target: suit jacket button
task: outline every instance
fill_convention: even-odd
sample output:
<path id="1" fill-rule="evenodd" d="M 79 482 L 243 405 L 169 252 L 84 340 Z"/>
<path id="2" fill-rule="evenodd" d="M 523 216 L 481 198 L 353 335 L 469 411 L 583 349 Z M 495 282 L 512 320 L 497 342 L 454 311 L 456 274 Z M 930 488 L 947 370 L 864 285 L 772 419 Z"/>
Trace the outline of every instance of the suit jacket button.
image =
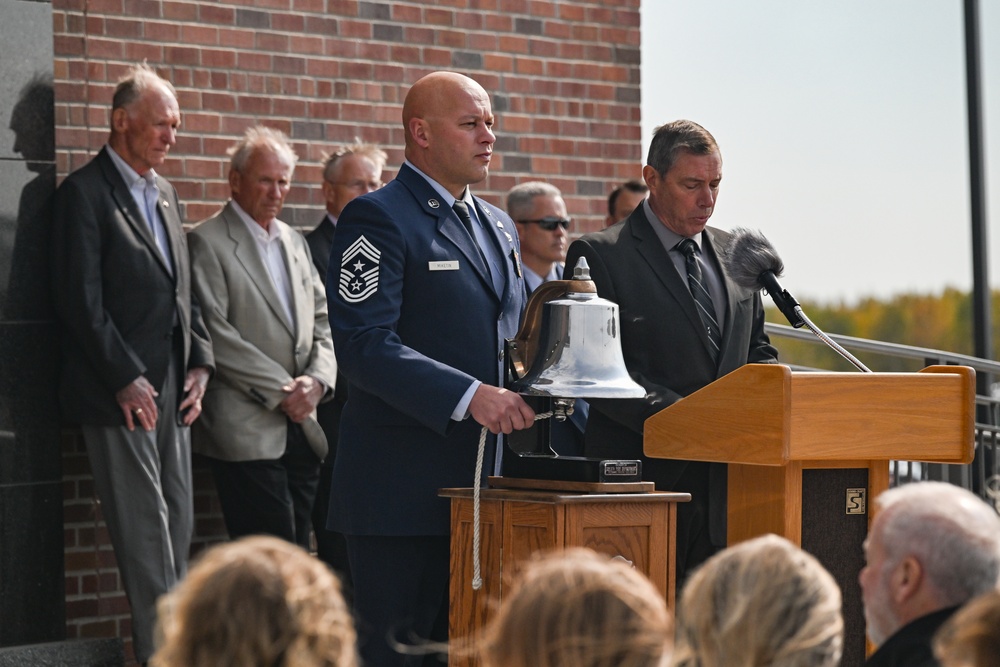
<path id="1" fill-rule="evenodd" d="M 501 349 L 498 355 L 498 359 L 499 361 L 503 361 L 504 359 L 504 351 L 502 350 Z"/>

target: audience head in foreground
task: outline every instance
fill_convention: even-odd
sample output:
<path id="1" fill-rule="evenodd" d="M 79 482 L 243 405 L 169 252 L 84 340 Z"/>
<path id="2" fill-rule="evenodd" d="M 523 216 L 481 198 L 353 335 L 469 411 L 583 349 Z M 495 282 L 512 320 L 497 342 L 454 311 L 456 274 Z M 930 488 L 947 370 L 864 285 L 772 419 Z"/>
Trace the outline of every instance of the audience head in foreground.
<path id="1" fill-rule="evenodd" d="M 969 491 L 944 482 L 921 482 L 908 484 L 886 491 L 875 500 L 877 513 L 865 544 L 867 564 L 859 576 L 862 591 L 869 638 L 879 648 L 868 661 L 868 665 L 933 664 L 930 638 L 960 604 L 995 588 L 1000 574 L 1000 519 L 994 509 Z"/>
<path id="2" fill-rule="evenodd" d="M 613 559 L 584 548 L 574 548 L 539 556 L 524 565 L 512 594 L 504 599 L 498 615 L 489 627 L 481 654 L 483 667 L 659 667 L 667 665 L 672 643 L 672 622 L 662 593 L 644 576 L 623 559 Z"/>
<path id="3" fill-rule="evenodd" d="M 994 667 L 1000 659 L 1000 590 L 994 590 L 972 600 L 955 613 L 941 628 L 935 636 L 933 643 L 934 655 L 943 667 Z"/>
<path id="4" fill-rule="evenodd" d="M 843 623 L 840 590 L 832 577 L 815 558 L 780 536 L 768 535 L 740 543 L 713 556 L 691 576 L 684 588 L 678 619 L 677 643 L 673 665 L 686 667 L 833 667 L 839 664 L 843 642 Z"/>
<path id="5" fill-rule="evenodd" d="M 351 615 L 344 601 L 337 578 L 323 563 L 295 545 L 275 537 L 254 536 L 217 546 L 206 552 L 176 589 L 160 600 L 161 645 L 151 664 L 157 667 L 293 667 L 356 667 L 355 632 Z"/>

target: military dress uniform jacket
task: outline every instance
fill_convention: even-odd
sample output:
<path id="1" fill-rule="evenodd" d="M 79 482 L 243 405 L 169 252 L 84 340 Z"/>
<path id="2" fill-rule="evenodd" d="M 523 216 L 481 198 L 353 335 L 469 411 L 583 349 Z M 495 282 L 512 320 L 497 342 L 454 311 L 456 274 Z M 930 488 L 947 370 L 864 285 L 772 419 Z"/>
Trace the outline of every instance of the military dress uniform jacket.
<path id="1" fill-rule="evenodd" d="M 450 415 L 474 380 L 501 386 L 505 338 L 515 336 L 525 299 L 515 225 L 503 211 L 477 198 L 476 211 L 502 262 L 503 291 L 498 294 L 477 247 L 452 209 L 420 174 L 404 164 L 395 180 L 382 189 L 351 201 L 339 217 L 327 278 L 331 326 L 341 370 L 350 382 L 350 394 L 342 416 L 339 448 L 334 468 L 330 528 L 351 535 L 448 535 L 450 505 L 436 494 L 441 487 L 470 486 L 473 481 L 480 426 L 470 418 L 458 423 Z M 494 438 L 488 438 L 484 475 L 492 469 Z"/>

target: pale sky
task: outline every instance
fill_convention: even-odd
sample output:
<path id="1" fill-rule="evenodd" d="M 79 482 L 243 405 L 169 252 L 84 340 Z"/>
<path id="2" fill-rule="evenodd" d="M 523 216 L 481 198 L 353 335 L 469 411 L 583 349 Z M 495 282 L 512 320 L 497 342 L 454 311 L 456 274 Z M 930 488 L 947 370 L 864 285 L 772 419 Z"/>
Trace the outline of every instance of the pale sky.
<path id="1" fill-rule="evenodd" d="M 853 302 L 864 296 L 886 297 L 906 292 L 937 293 L 946 287 L 972 290 L 971 236 L 963 13 L 962 0 L 644 0 L 642 7 L 642 101 L 643 157 L 654 126 L 679 118 L 689 118 L 705 126 L 719 142 L 725 163 L 720 196 L 711 224 L 726 229 L 742 226 L 760 230 L 777 249 L 787 268 L 781 284 L 799 299 Z M 980 0 L 980 48 L 985 146 L 990 284 L 1000 288 L 1000 0 Z"/>

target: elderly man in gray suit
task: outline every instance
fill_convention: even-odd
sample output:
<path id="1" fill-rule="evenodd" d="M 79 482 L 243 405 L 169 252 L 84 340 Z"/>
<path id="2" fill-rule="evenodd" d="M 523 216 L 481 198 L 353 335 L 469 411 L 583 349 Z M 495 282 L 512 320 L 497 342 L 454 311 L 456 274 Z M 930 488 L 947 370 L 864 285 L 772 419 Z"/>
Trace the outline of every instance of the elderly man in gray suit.
<path id="1" fill-rule="evenodd" d="M 205 413 L 194 433 L 194 450 L 209 457 L 228 532 L 232 538 L 250 534 L 271 534 L 308 548 L 311 528 L 310 515 L 315 498 L 320 463 L 327 452 L 327 440 L 315 417 L 318 403 L 332 395 L 336 379 L 336 366 L 327 314 L 325 289 L 302 235 L 277 218 L 290 187 L 296 156 L 283 133 L 261 126 L 250 128 L 232 150 L 229 178 L 232 197 L 220 213 L 196 226 L 189 238 L 195 292 L 202 301 L 206 324 L 212 336 L 218 370 L 205 395 Z"/>
<path id="2" fill-rule="evenodd" d="M 189 427 L 198 417 L 213 361 L 211 346 L 196 300 L 191 295 L 188 256 L 175 189 L 156 172 L 175 142 L 181 115 L 173 87 L 144 64 L 128 71 L 114 91 L 109 141 L 94 159 L 67 177 L 55 195 L 52 238 L 52 281 L 55 310 L 61 329 L 60 405 L 63 419 L 81 425 L 97 491 L 132 612 L 133 651 L 142 664 L 152 656 L 156 600 L 185 575 L 193 525 Z"/>

